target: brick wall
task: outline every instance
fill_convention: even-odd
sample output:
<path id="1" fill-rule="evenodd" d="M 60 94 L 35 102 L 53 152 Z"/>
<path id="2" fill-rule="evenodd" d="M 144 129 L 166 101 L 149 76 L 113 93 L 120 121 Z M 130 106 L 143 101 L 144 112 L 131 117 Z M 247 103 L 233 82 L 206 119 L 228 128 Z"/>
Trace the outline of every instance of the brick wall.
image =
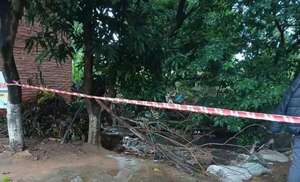
<path id="1" fill-rule="evenodd" d="M 36 64 L 35 59 L 37 52 L 28 53 L 24 49 L 25 45 L 25 41 L 30 35 L 39 30 L 39 27 L 33 27 L 27 26 L 24 22 L 20 22 L 16 38 L 14 52 L 15 59 L 21 82 L 24 83 L 28 83 L 34 85 L 41 85 L 41 79 L 44 80 L 44 85 L 50 88 L 54 88 L 64 90 L 70 90 L 72 82 L 71 79 L 71 71 L 72 73 L 71 65 L 71 61 L 67 61 L 67 62 L 60 65 L 55 62 L 55 60 L 44 60 L 41 65 Z M 22 89 L 22 95 L 23 101 L 27 101 L 32 98 L 36 95 L 37 91 L 29 89 Z M 68 96 L 64 98 L 69 98 Z M 2 70 L 1 66 L 0 70 Z"/>

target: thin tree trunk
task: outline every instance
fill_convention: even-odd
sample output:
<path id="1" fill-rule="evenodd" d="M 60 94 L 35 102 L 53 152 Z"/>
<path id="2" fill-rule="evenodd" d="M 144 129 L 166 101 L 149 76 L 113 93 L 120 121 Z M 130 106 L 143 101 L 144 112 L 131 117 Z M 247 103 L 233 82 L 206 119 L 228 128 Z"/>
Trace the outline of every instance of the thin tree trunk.
<path id="1" fill-rule="evenodd" d="M 23 10 L 25 2 L 24 0 L 12 0 L 10 1 L 6 0 L 2 0 L 0 4 L 1 5 L 0 20 L 0 54 L 3 61 L 1 64 L 4 69 L 4 77 L 6 82 L 11 82 L 14 80 L 19 80 L 19 77 L 14 58 L 13 51 L 14 44 L 20 18 L 21 18 L 23 14 Z M 21 88 L 16 86 L 8 86 L 8 97 L 7 120 L 8 126 L 9 142 L 10 148 L 14 151 L 18 151 L 23 150 L 24 146 L 23 131 L 22 127 L 21 106 Z"/>
<path id="2" fill-rule="evenodd" d="M 85 93 L 89 94 L 93 94 L 93 61 L 92 40 L 92 26 L 89 22 L 85 22 L 84 25 L 84 48 L 85 46 L 84 59 L 85 63 L 84 68 L 84 87 Z M 95 102 L 95 101 L 86 98 L 87 110 L 89 118 L 89 126 L 88 139 L 88 143 L 93 144 L 98 144 L 100 141 L 100 127 L 99 108 Z"/>
<path id="3" fill-rule="evenodd" d="M 22 151 L 24 148 L 23 129 L 22 125 L 21 108 L 20 104 L 13 104 L 9 103 L 8 105 L 7 112 L 7 122 L 9 138 L 9 145 L 12 151 Z"/>
<path id="4" fill-rule="evenodd" d="M 94 101 L 90 101 L 92 107 L 90 108 L 88 113 L 89 117 L 89 126 L 88 139 L 88 143 L 93 144 L 99 144 L 100 142 L 100 112 L 97 105 L 95 105 Z"/>

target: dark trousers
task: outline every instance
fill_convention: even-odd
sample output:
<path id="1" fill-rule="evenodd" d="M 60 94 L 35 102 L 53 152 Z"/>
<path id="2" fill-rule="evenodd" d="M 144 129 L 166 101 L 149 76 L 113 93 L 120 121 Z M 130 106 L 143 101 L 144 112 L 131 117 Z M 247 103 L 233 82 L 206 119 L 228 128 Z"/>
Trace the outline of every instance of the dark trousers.
<path id="1" fill-rule="evenodd" d="M 288 180 L 288 182 L 300 182 L 300 135 L 296 136 L 295 136 L 293 140 L 293 151 L 292 155 L 293 155 L 292 163 L 289 169 Z"/>

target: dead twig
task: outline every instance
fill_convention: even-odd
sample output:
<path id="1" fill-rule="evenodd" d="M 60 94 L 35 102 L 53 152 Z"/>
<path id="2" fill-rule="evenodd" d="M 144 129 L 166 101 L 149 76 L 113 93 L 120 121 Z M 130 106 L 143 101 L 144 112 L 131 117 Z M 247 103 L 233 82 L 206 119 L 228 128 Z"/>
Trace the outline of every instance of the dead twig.
<path id="1" fill-rule="evenodd" d="M 126 120 L 133 123 L 137 125 L 140 125 L 140 122 L 138 122 L 129 118 L 127 118 L 122 116 L 118 117 L 123 120 Z"/>
<path id="2" fill-rule="evenodd" d="M 273 138 L 271 139 L 266 143 L 262 144 L 257 150 L 258 151 L 262 150 L 263 148 L 268 147 L 273 144 L 274 144 L 274 139 Z"/>
<path id="3" fill-rule="evenodd" d="M 226 146 L 240 148 L 244 150 L 249 154 L 250 154 L 250 152 L 246 147 L 239 145 L 232 144 L 218 143 L 208 143 L 204 144 L 197 147 L 201 148 L 209 146 Z"/>
<path id="4" fill-rule="evenodd" d="M 194 171 L 198 171 L 197 169 L 190 164 L 188 164 L 185 160 L 185 159 L 179 157 L 174 153 L 170 150 L 166 149 L 162 149 L 164 148 L 160 145 L 157 145 L 157 148 L 159 151 L 164 153 L 166 158 L 179 167 L 183 169 L 187 172 L 192 173 Z"/>
<path id="5" fill-rule="evenodd" d="M 124 126 L 125 126 L 133 133 L 142 140 L 145 141 L 146 141 L 145 137 L 143 137 L 143 135 L 133 127 L 131 126 L 119 117 L 112 112 L 111 109 L 106 106 L 103 102 L 99 100 L 95 100 L 97 103 L 113 117 L 120 122 L 124 124 Z"/>
<path id="6" fill-rule="evenodd" d="M 258 124 L 253 124 L 249 125 L 245 127 L 233 136 L 229 138 L 229 139 L 224 142 L 224 144 L 226 144 L 230 142 L 230 141 L 234 139 L 243 132 L 249 128 L 254 127 L 260 127 L 266 129 L 266 127 L 262 125 Z"/>
<path id="7" fill-rule="evenodd" d="M 195 168 L 190 164 L 185 161 L 185 159 L 183 159 L 177 156 L 172 152 L 168 150 L 164 150 L 160 145 L 154 143 L 156 142 L 151 137 L 150 135 L 150 140 L 145 136 L 127 123 L 122 119 L 114 114 L 109 108 L 100 101 L 98 100 L 95 101 L 105 110 L 109 113 L 117 120 L 124 124 L 124 126 L 128 128 L 131 131 L 139 138 L 155 147 L 158 151 L 166 156 L 166 158 L 167 158 L 178 166 L 179 166 L 183 169 L 190 172 L 193 171 L 197 171 L 197 169 Z M 167 137 L 165 138 L 168 139 L 168 140 L 178 144 L 183 147 L 189 151 L 194 159 L 199 165 L 201 172 L 203 169 L 196 157 L 193 153 L 191 149 L 188 148 L 184 145 L 174 140 Z M 151 135 L 151 129 L 145 124 L 142 126 L 141 123 L 135 121 L 133 122 L 133 120 L 127 118 L 125 119 L 130 121 L 130 122 L 136 123 L 143 127 L 146 129 L 147 133 Z M 161 137 L 165 137 L 165 136 L 155 133 L 156 135 L 160 135 Z"/>
<path id="8" fill-rule="evenodd" d="M 204 169 L 203 167 L 196 157 L 193 151 L 192 152 L 192 148 L 187 147 L 187 146 L 180 143 L 168 137 L 161 135 L 157 133 L 153 133 L 156 135 L 161 137 L 174 143 L 175 144 L 176 144 L 182 147 L 188 151 L 191 155 L 193 158 L 197 163 L 198 164 L 200 169 L 202 170 Z"/>
<path id="9" fill-rule="evenodd" d="M 200 136 L 194 139 L 185 145 L 194 144 L 192 143 L 206 136 L 210 136 L 211 134 L 215 132 L 215 130 L 214 130 L 210 131 L 210 132 Z"/>
<path id="10" fill-rule="evenodd" d="M 61 141 L 61 144 L 64 144 L 69 133 L 73 125 L 73 124 L 75 121 L 78 115 L 82 109 L 82 107 L 83 109 L 82 104 L 77 110 L 73 118 L 72 119 L 72 120 L 64 134 L 64 135 Z"/>

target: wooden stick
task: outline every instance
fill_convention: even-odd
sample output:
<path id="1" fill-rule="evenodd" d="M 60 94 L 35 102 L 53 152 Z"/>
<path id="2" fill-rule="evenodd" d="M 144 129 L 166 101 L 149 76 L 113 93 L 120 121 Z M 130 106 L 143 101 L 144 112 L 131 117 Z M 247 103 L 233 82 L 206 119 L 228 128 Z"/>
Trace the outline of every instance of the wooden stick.
<path id="1" fill-rule="evenodd" d="M 72 126 L 78 115 L 82 109 L 82 107 L 83 109 L 82 104 L 77 110 L 73 118 L 72 119 L 72 120 L 67 129 L 66 132 L 65 132 L 63 137 L 61 141 L 61 144 L 64 144 L 68 135 L 70 130 L 71 130 Z"/>

